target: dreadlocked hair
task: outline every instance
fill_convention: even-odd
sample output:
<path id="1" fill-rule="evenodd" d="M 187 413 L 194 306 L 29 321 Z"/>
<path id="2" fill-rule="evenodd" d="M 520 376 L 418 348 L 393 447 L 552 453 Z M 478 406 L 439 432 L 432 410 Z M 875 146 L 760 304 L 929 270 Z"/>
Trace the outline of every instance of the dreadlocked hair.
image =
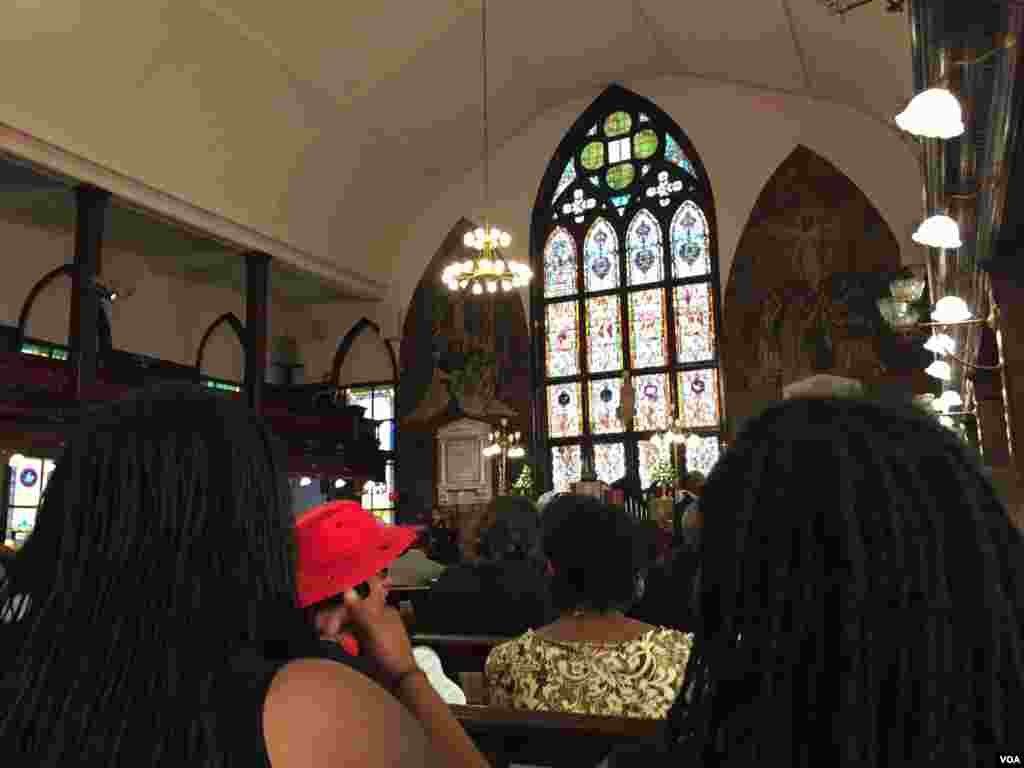
<path id="1" fill-rule="evenodd" d="M 972 766 L 987 758 L 985 750 L 1007 745 L 1019 728 L 1024 702 L 1024 542 L 972 453 L 952 432 L 913 408 L 845 399 L 800 399 L 772 407 L 751 421 L 711 472 L 700 504 L 707 510 L 701 545 L 701 622 L 669 728 L 674 752 L 707 766 L 814 765 L 873 767 L 930 764 Z"/>
<path id="2" fill-rule="evenodd" d="M 235 738 L 225 720 L 232 707 L 220 683 L 236 655 L 250 651 L 281 660 L 307 654 L 317 641 L 297 608 L 293 532 L 286 481 L 276 442 L 260 418 L 242 405 L 195 387 L 174 385 L 147 391 L 93 413 L 69 442 L 50 479 L 35 529 L 12 565 L 9 594 L 0 605 L 0 614 L 14 595 L 29 595 L 29 609 L 20 621 L 0 626 L 0 654 L 7 672 L 0 691 L 0 745 L 19 765 L 190 766 L 229 767 Z"/>

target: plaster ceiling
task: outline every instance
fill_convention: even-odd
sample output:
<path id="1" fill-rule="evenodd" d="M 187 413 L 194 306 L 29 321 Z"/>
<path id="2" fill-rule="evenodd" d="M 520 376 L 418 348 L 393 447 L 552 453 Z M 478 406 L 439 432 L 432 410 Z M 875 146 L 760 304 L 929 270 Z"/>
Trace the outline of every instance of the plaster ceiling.
<path id="1" fill-rule="evenodd" d="M 889 123 L 912 90 L 909 27 L 904 15 L 887 13 L 879 1 L 839 19 L 811 0 L 493 0 L 487 5 L 492 149 L 518 134 L 542 112 L 582 96 L 595 95 L 610 82 L 626 82 L 673 75 L 688 75 L 806 96 L 844 104 Z M 258 4 L 248 0 L 195 0 L 205 10 L 272 57 L 296 79 L 318 91 L 338 111 L 323 127 L 337 151 L 335 216 L 344 223 L 358 221 L 363 234 L 353 233 L 353 246 L 384 255 L 396 252 L 403 234 L 400 223 L 414 220 L 435 198 L 439 183 L 453 183 L 478 164 L 480 155 L 480 0 L 379 0 L 373 3 L 322 3 L 311 0 Z"/>

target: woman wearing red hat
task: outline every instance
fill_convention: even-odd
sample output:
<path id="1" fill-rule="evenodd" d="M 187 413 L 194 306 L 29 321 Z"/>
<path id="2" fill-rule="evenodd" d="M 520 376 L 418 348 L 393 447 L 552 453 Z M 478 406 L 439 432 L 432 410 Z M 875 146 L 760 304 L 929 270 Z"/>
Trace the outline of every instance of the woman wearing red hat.
<path id="1" fill-rule="evenodd" d="M 377 553 L 336 583 L 313 569 L 296 585 L 295 529 L 278 445 L 258 413 L 209 391 L 175 384 L 148 391 L 89 413 L 68 444 L 49 482 L 35 530 L 10 566 L 10 589 L 0 597 L 0 616 L 26 595 L 28 607 L 17 621 L 0 624 L 0 745 L 5 765 L 88 766 L 323 768 L 345 765 L 421 766 L 430 764 L 482 768 L 487 764 L 418 667 L 398 612 L 384 603 L 385 584 L 372 577 L 403 545 L 400 532 L 374 538 Z M 297 604 L 299 594 L 317 601 L 338 586 L 369 580 L 366 600 L 351 589 L 344 593 L 345 619 L 388 690 L 359 672 L 328 659 Z M 337 551 L 347 538 L 336 517 L 325 513 L 316 526 L 337 528 L 323 538 Z"/>

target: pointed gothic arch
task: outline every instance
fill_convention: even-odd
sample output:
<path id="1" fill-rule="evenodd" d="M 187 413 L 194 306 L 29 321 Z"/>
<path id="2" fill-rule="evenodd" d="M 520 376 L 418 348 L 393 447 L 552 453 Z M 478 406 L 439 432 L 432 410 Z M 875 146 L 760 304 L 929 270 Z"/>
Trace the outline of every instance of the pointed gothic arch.
<path id="1" fill-rule="evenodd" d="M 332 362 L 331 375 L 331 382 L 337 386 L 340 381 L 340 373 L 345 360 L 355 342 L 360 335 L 369 331 L 375 333 L 388 354 L 392 371 L 391 381 L 397 385 L 399 376 L 397 362 L 393 347 L 382 336 L 379 325 L 364 316 L 352 326 L 339 343 Z"/>
<path id="2" fill-rule="evenodd" d="M 47 273 L 34 284 L 27 295 L 20 309 L 15 339 L 15 346 L 14 351 L 21 351 L 24 341 L 30 315 L 36 301 L 41 293 L 58 278 L 65 275 L 72 280 L 75 268 L 73 262 L 59 266 Z M 107 307 L 101 300 L 98 309 L 97 326 L 99 339 L 98 344 L 98 351 L 101 356 L 112 350 L 112 329 Z"/>
<path id="3" fill-rule="evenodd" d="M 534 458 L 543 487 L 564 490 L 579 477 L 583 463 L 590 463 L 599 478 L 609 483 L 627 474 L 649 486 L 658 452 L 650 438 L 677 417 L 698 436 L 685 460 L 686 469 L 708 471 L 719 455 L 724 414 L 717 339 L 721 328 L 717 230 L 712 186 L 699 154 L 677 123 L 650 101 L 613 83 L 583 112 L 560 142 L 539 186 L 531 220 L 530 255 L 536 279 L 531 288 L 531 314 L 534 325 L 532 362 Z M 628 374 L 636 394 L 632 425 L 617 412 L 621 391 Z"/>
<path id="4" fill-rule="evenodd" d="M 200 342 L 197 353 L 195 367 L 197 375 L 202 375 L 202 364 L 207 344 L 215 331 L 222 325 L 227 325 L 234 333 L 237 338 L 243 353 L 243 358 L 246 353 L 246 334 L 244 326 L 234 313 L 228 312 L 215 319 L 207 329 Z"/>

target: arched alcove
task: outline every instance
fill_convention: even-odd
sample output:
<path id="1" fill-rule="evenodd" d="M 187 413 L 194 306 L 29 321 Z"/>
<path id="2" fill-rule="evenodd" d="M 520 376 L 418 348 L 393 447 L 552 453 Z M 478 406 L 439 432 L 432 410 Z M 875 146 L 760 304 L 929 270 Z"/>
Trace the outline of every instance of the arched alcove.
<path id="1" fill-rule="evenodd" d="M 874 299 L 886 294 L 889 277 L 901 269 L 899 242 L 871 201 L 838 167 L 801 144 L 784 160 L 763 187 L 739 242 L 725 293 L 722 355 L 727 395 L 734 421 L 738 423 L 781 396 L 781 387 L 819 371 L 869 382 L 879 377 L 883 368 L 879 347 L 881 325 Z"/>
<path id="2" fill-rule="evenodd" d="M 339 343 L 332 362 L 331 381 L 340 386 L 347 386 L 353 383 L 368 382 L 387 382 L 398 383 L 398 367 L 393 348 L 382 336 L 379 326 L 364 316 L 352 326 Z"/>
<path id="3" fill-rule="evenodd" d="M 215 319 L 204 333 L 197 351 L 195 366 L 197 374 L 206 375 L 231 381 L 243 382 L 245 359 L 245 328 L 234 313 L 228 312 Z"/>

